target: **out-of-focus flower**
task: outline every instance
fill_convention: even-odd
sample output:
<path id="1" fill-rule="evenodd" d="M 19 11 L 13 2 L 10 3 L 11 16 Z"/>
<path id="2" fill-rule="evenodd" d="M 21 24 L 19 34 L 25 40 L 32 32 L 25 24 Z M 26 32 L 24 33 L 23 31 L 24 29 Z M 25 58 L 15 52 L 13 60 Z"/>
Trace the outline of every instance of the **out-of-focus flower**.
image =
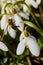
<path id="1" fill-rule="evenodd" d="M 8 51 L 8 47 L 2 42 L 0 40 L 0 49 L 4 51 Z"/>
<path id="2" fill-rule="evenodd" d="M 41 2 L 41 0 L 35 0 L 37 1 L 33 0 L 25 0 L 25 2 L 28 6 L 32 5 L 34 8 L 38 8 L 38 6 Z M 26 5 L 23 5 L 23 10 L 24 12 L 28 12 L 28 9 Z"/>
<path id="3" fill-rule="evenodd" d="M 25 29 L 20 36 L 20 41 L 17 48 L 16 54 L 19 55 L 23 53 L 25 49 L 25 46 L 27 46 L 32 54 L 35 56 L 39 56 L 40 52 L 40 49 L 38 45 L 35 37 L 31 35 L 29 36 L 28 37 L 29 34 Z"/>
<path id="4" fill-rule="evenodd" d="M 19 26 L 17 27 L 20 31 L 23 31 L 24 28 L 24 24 L 22 23 L 23 20 L 21 19 L 21 17 L 25 19 L 29 20 L 29 16 L 23 12 L 20 12 L 18 14 L 14 14 L 13 19 L 15 21 L 16 26 Z M 20 16 L 22 16 L 20 17 Z"/>
<path id="5" fill-rule="evenodd" d="M 34 1 L 36 0 L 25 0 L 25 2 L 27 5 L 31 5 L 35 8 L 38 8 L 38 6 L 41 2 L 41 0 L 37 1 L 39 0 Z"/>
<path id="6" fill-rule="evenodd" d="M 16 34 L 16 30 L 14 30 L 10 24 L 9 17 L 10 16 L 4 15 L 3 16 L 1 20 L 1 29 L 4 30 L 4 34 L 7 34 L 7 31 L 11 37 L 14 38 L 15 38 Z"/>
<path id="7" fill-rule="evenodd" d="M 17 13 L 20 14 L 18 15 L 25 19 L 29 20 L 29 17 L 26 13 L 22 12 Z"/>
<path id="8" fill-rule="evenodd" d="M 13 3 L 17 1 L 15 0 L 1 0 L 1 7 L 2 5 L 1 13 L 4 14 L 5 12 L 4 13 L 4 8 L 7 3 Z M 11 13 L 12 13 L 12 10 L 11 9 L 13 8 L 7 7 L 6 10 L 9 15 L 9 8 Z"/>

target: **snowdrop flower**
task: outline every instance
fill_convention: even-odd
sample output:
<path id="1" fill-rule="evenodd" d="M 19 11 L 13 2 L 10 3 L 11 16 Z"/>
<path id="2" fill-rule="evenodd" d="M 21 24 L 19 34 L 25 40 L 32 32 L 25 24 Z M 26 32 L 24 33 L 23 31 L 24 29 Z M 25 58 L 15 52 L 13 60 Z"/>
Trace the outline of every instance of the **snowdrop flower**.
<path id="1" fill-rule="evenodd" d="M 8 47 L 2 42 L 0 40 L 0 49 L 4 51 L 8 51 Z"/>
<path id="2" fill-rule="evenodd" d="M 20 14 L 18 15 L 25 19 L 29 20 L 29 16 L 25 13 L 21 11 L 22 12 L 17 13 Z"/>
<path id="3" fill-rule="evenodd" d="M 23 18 L 29 20 L 29 16 L 23 12 L 21 11 L 21 12 L 19 12 L 18 14 L 16 14 L 13 16 L 13 19 L 15 21 L 16 26 L 19 26 L 17 27 L 20 31 L 23 31 L 24 28 L 24 24 L 22 23 L 23 20 L 21 19 Z M 22 18 L 21 17 L 22 17 Z"/>
<path id="4" fill-rule="evenodd" d="M 41 0 L 35 0 L 37 1 L 31 0 L 25 0 L 25 2 L 27 5 L 31 5 L 35 8 L 38 8 L 38 6 L 41 2 Z"/>
<path id="5" fill-rule="evenodd" d="M 30 35 L 25 29 L 20 36 L 20 41 L 17 48 L 16 54 L 19 55 L 23 53 L 25 49 L 25 46 L 27 46 L 32 54 L 35 56 L 39 56 L 40 52 L 40 49 L 38 45 L 35 37 Z M 28 36 L 29 35 L 31 36 Z"/>
<path id="6" fill-rule="evenodd" d="M 38 6 L 41 2 L 41 0 L 35 0 L 37 1 L 31 0 L 25 0 L 25 2 L 27 5 L 31 5 L 35 8 L 38 8 Z M 26 5 L 23 5 L 23 10 L 24 12 L 28 12 L 28 9 Z"/>
<path id="7" fill-rule="evenodd" d="M 15 22 L 16 26 L 19 26 L 17 28 L 21 31 L 23 31 L 24 27 L 24 23 L 23 25 L 22 20 L 20 16 L 17 15 L 19 14 L 15 14 L 13 17 L 13 18 Z"/>
<path id="8" fill-rule="evenodd" d="M 8 32 L 11 37 L 14 38 L 15 38 L 16 34 L 16 30 L 14 30 L 10 24 L 9 20 L 9 16 L 5 15 L 4 14 L 1 20 L 1 29 L 5 31 L 4 32 L 5 36 L 7 33 Z"/>

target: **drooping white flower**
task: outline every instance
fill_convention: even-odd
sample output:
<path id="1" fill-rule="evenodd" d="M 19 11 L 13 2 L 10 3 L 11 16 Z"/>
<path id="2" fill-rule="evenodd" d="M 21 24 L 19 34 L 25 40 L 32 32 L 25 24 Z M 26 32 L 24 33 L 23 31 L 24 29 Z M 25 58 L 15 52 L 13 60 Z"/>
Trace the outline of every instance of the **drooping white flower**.
<path id="1" fill-rule="evenodd" d="M 16 34 L 16 30 L 14 30 L 11 26 L 10 24 L 9 26 L 9 23 L 8 19 L 9 21 L 9 17 L 10 16 L 4 15 L 1 20 L 1 29 L 4 30 L 4 34 L 8 34 L 6 33 L 9 32 L 9 35 L 13 38 L 15 38 Z M 6 29 L 7 29 L 7 30 L 6 31 Z"/>
<path id="2" fill-rule="evenodd" d="M 29 18 L 28 14 L 25 13 L 21 11 L 22 12 L 17 13 L 20 14 L 18 15 L 25 19 L 29 20 Z"/>
<path id="3" fill-rule="evenodd" d="M 36 4 L 37 2 L 38 6 L 41 2 L 41 0 L 36 0 Z"/>
<path id="4" fill-rule="evenodd" d="M 22 20 L 20 16 L 17 15 L 19 14 L 15 14 L 13 17 L 13 18 L 15 22 L 16 26 L 19 26 L 17 28 L 21 31 L 23 31 L 24 27 L 24 23 L 23 25 Z"/>
<path id="5" fill-rule="evenodd" d="M 4 51 L 8 51 L 8 47 L 2 42 L 0 40 L 0 49 Z"/>
<path id="6" fill-rule="evenodd" d="M 40 49 L 38 45 L 35 37 L 30 35 L 31 36 L 27 36 L 27 38 L 24 34 L 24 32 L 22 32 L 22 34 L 20 36 L 20 41 L 17 48 L 16 54 L 19 55 L 23 53 L 25 49 L 25 46 L 27 46 L 32 54 L 35 56 L 39 56 L 40 52 Z"/>
<path id="7" fill-rule="evenodd" d="M 29 20 L 29 16 L 25 13 L 21 11 L 22 12 L 17 13 L 19 14 L 14 14 L 13 19 L 16 25 L 17 26 L 19 26 L 17 28 L 21 31 L 23 31 L 24 27 L 24 24 L 22 23 L 23 19 L 22 21 L 21 17 L 25 19 Z"/>
<path id="8" fill-rule="evenodd" d="M 38 6 L 41 2 L 41 0 L 35 0 L 37 1 L 31 0 L 25 0 L 25 2 L 28 6 L 32 5 L 34 8 L 38 8 Z M 28 13 L 29 12 L 27 7 L 24 3 L 23 7 L 23 11 Z"/>
<path id="9" fill-rule="evenodd" d="M 25 2 L 27 5 L 31 5 L 35 8 L 38 8 L 38 6 L 41 2 L 41 0 L 35 0 L 37 1 L 31 0 L 25 0 Z"/>

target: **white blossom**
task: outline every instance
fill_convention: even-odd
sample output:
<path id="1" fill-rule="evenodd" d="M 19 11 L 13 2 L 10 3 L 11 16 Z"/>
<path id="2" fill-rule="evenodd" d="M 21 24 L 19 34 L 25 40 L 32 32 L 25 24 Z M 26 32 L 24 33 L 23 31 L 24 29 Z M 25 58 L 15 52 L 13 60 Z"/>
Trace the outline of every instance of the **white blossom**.
<path id="1" fill-rule="evenodd" d="M 31 35 L 30 34 L 27 38 L 24 34 L 24 32 L 22 32 L 22 34 L 20 36 L 20 41 L 17 47 L 17 49 L 16 54 L 19 55 L 23 53 L 25 49 L 25 46 L 27 46 L 32 54 L 35 56 L 39 56 L 40 52 L 40 49 L 35 37 Z"/>
<path id="2" fill-rule="evenodd" d="M 22 12 L 17 13 L 20 14 L 18 15 L 24 18 L 25 19 L 29 20 L 29 16 L 25 13 L 21 11 Z"/>
<path id="3" fill-rule="evenodd" d="M 24 24 L 22 23 L 23 20 L 22 20 L 23 17 L 25 19 L 29 20 L 29 16 L 27 14 L 21 11 L 21 12 L 18 13 L 13 15 L 12 18 L 17 27 L 20 31 L 23 31 L 24 28 Z M 22 18 L 21 17 L 22 17 Z"/>
<path id="4" fill-rule="evenodd" d="M 2 42 L 0 40 L 0 49 L 4 51 L 8 51 L 8 47 Z"/>
<path id="5" fill-rule="evenodd" d="M 11 26 L 10 24 L 9 26 L 9 20 L 8 22 L 9 16 L 5 15 L 4 14 L 1 20 L 1 29 L 5 31 L 4 32 L 5 36 L 7 33 L 8 32 L 11 37 L 14 38 L 15 38 L 16 34 L 16 30 L 14 30 Z M 7 30 L 6 31 L 6 29 L 7 29 Z"/>
<path id="6" fill-rule="evenodd" d="M 22 20 L 20 16 L 17 15 L 19 14 L 15 14 L 13 17 L 13 18 L 15 22 L 16 26 L 19 26 L 17 28 L 21 31 L 23 31 L 24 27 L 24 23 L 23 25 Z"/>
<path id="7" fill-rule="evenodd" d="M 38 6 L 41 2 L 41 0 L 35 0 L 37 1 L 31 0 L 25 0 L 25 3 L 29 6 L 33 6 L 34 8 L 38 8 Z M 26 5 L 24 3 L 23 7 L 23 11 L 27 13 L 28 15 L 29 13 L 29 11 Z"/>
<path id="8" fill-rule="evenodd" d="M 13 19 L 14 19 L 16 26 L 19 26 L 17 27 L 20 31 L 23 31 L 24 28 L 24 24 L 22 23 L 23 20 L 22 20 L 23 17 L 25 19 L 29 20 L 29 16 L 23 12 L 21 11 L 21 12 L 19 12 L 18 14 L 16 14 L 13 16 Z M 20 16 L 22 16 L 20 17 Z M 21 17 L 22 17 L 22 18 Z"/>
<path id="9" fill-rule="evenodd" d="M 27 5 L 31 5 L 35 8 L 38 8 L 38 6 L 41 2 L 41 0 L 35 0 L 37 1 L 31 0 L 25 0 L 25 1 Z"/>

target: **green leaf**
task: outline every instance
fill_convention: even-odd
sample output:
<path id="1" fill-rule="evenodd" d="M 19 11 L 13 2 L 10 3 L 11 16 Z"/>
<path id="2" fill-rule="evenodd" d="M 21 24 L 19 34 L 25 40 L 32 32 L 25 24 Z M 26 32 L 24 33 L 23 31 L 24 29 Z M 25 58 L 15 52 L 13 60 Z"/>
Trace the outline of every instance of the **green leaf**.
<path id="1" fill-rule="evenodd" d="M 43 37 L 39 37 L 41 38 L 37 38 L 39 39 L 37 40 L 39 45 L 42 50 L 43 48 Z"/>
<path id="2" fill-rule="evenodd" d="M 36 25 L 29 21 L 24 21 L 21 23 L 23 23 L 33 28 L 42 36 L 43 36 L 43 30 L 39 29 Z"/>

